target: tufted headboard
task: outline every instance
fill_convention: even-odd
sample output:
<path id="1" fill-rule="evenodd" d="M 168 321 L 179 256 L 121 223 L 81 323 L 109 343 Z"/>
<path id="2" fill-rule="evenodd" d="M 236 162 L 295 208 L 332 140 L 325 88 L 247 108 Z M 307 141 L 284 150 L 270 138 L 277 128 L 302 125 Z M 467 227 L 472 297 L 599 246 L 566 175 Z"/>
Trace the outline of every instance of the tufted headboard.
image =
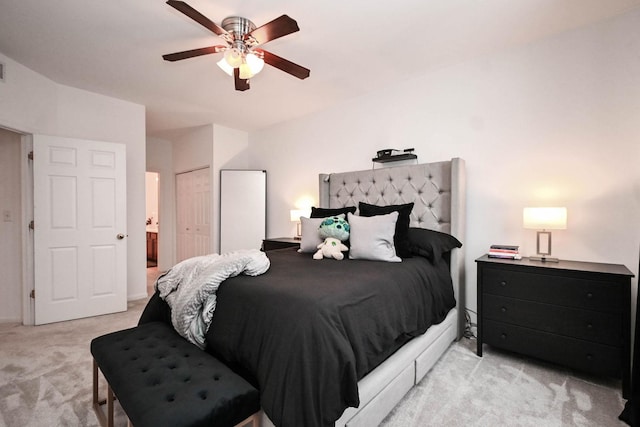
<path id="1" fill-rule="evenodd" d="M 334 208 L 348 206 L 357 206 L 361 202 L 377 205 L 403 204 L 413 202 L 414 207 L 410 217 L 410 226 L 431 229 L 451 234 L 464 244 L 465 230 L 465 165 L 463 159 L 455 158 L 449 161 L 348 172 L 319 175 L 319 207 Z M 461 337 L 465 327 L 464 302 L 465 294 L 464 247 L 453 251 L 451 257 L 451 270 L 458 311 L 458 337 Z"/>

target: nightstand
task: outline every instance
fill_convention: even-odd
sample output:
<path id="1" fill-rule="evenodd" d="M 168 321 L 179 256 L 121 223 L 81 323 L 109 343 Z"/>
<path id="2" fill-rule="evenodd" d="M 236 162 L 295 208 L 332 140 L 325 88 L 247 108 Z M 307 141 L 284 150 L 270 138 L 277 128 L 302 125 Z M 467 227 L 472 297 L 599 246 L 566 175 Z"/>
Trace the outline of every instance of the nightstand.
<path id="1" fill-rule="evenodd" d="M 300 240 L 298 239 L 286 237 L 280 237 L 274 238 L 263 239 L 262 250 L 266 252 L 267 251 L 286 248 L 295 247 L 300 248 Z"/>
<path id="2" fill-rule="evenodd" d="M 630 384 L 630 311 L 632 274 L 624 265 L 569 261 L 546 263 L 525 258 L 518 260 L 507 260 L 489 257 L 485 255 L 476 260 L 477 266 L 478 325 L 477 354 L 481 357 L 483 343 L 555 363 L 589 373 L 608 376 L 622 379 L 623 397 L 628 395 Z"/>

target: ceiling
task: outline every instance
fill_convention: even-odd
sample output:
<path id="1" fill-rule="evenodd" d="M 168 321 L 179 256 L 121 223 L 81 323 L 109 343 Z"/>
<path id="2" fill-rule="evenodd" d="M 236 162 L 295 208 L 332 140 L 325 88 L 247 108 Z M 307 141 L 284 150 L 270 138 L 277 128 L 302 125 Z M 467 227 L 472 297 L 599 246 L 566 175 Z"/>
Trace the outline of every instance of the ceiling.
<path id="1" fill-rule="evenodd" d="M 531 42 L 543 37 L 610 18 L 640 5 L 640 0 L 402 0 L 396 2 L 363 0 L 327 0 L 320 2 L 293 0 L 187 0 L 187 3 L 218 24 L 229 15 L 245 16 L 259 26 L 285 13 L 297 20 L 301 31 L 265 44 L 263 48 L 312 70 L 307 80 L 300 80 L 269 66 L 251 80 L 251 90 L 244 92 L 235 91 L 232 79 L 215 66 L 220 54 L 203 56 L 172 63 L 162 60 L 162 54 L 219 44 L 215 35 L 160 0 L 55 0 L 0 0 L 0 52 L 29 68 L 59 83 L 145 105 L 148 135 L 163 136 L 176 129 L 214 123 L 248 131 L 256 130 L 327 108 L 346 99 L 358 96 L 396 82 L 414 78 L 434 69 Z"/>

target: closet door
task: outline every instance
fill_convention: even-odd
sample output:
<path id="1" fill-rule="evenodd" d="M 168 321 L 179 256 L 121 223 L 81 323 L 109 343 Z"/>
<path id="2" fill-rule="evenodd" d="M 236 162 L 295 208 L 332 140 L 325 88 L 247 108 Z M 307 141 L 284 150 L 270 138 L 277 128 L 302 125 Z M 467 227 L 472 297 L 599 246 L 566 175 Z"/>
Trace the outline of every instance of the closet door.
<path id="1" fill-rule="evenodd" d="M 176 241 L 176 257 L 178 262 L 191 257 L 205 255 L 211 253 L 211 229 L 210 225 L 211 211 L 210 168 L 202 169 L 176 175 L 177 222 Z"/>
<path id="2" fill-rule="evenodd" d="M 220 170 L 220 253 L 228 252 L 241 249 L 260 249 L 263 240 L 266 236 L 266 171 L 258 170 Z"/>

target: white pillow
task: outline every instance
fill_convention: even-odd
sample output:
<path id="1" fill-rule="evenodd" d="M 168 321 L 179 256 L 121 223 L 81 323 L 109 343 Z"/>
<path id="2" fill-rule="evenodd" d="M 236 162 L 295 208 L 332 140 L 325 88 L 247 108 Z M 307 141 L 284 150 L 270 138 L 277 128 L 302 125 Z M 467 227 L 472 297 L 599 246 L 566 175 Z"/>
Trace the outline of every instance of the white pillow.
<path id="1" fill-rule="evenodd" d="M 319 244 L 323 242 L 319 235 L 318 229 L 324 218 L 312 218 L 300 217 L 301 225 L 301 240 L 299 252 L 305 253 L 316 252 L 318 243 Z"/>
<path id="2" fill-rule="evenodd" d="M 314 253 L 318 250 L 317 246 L 324 241 L 319 234 L 319 226 L 325 218 L 312 218 L 300 217 L 301 225 L 301 240 L 299 252 L 304 253 Z M 337 215 L 337 216 L 344 219 L 344 214 Z"/>
<path id="3" fill-rule="evenodd" d="M 356 259 L 375 260 L 393 262 L 401 262 L 402 260 L 396 254 L 394 243 L 395 226 L 398 216 L 398 211 L 383 215 L 368 217 L 357 216 L 350 213 L 348 215 L 348 220 L 350 227 L 350 246 L 349 259 Z"/>

